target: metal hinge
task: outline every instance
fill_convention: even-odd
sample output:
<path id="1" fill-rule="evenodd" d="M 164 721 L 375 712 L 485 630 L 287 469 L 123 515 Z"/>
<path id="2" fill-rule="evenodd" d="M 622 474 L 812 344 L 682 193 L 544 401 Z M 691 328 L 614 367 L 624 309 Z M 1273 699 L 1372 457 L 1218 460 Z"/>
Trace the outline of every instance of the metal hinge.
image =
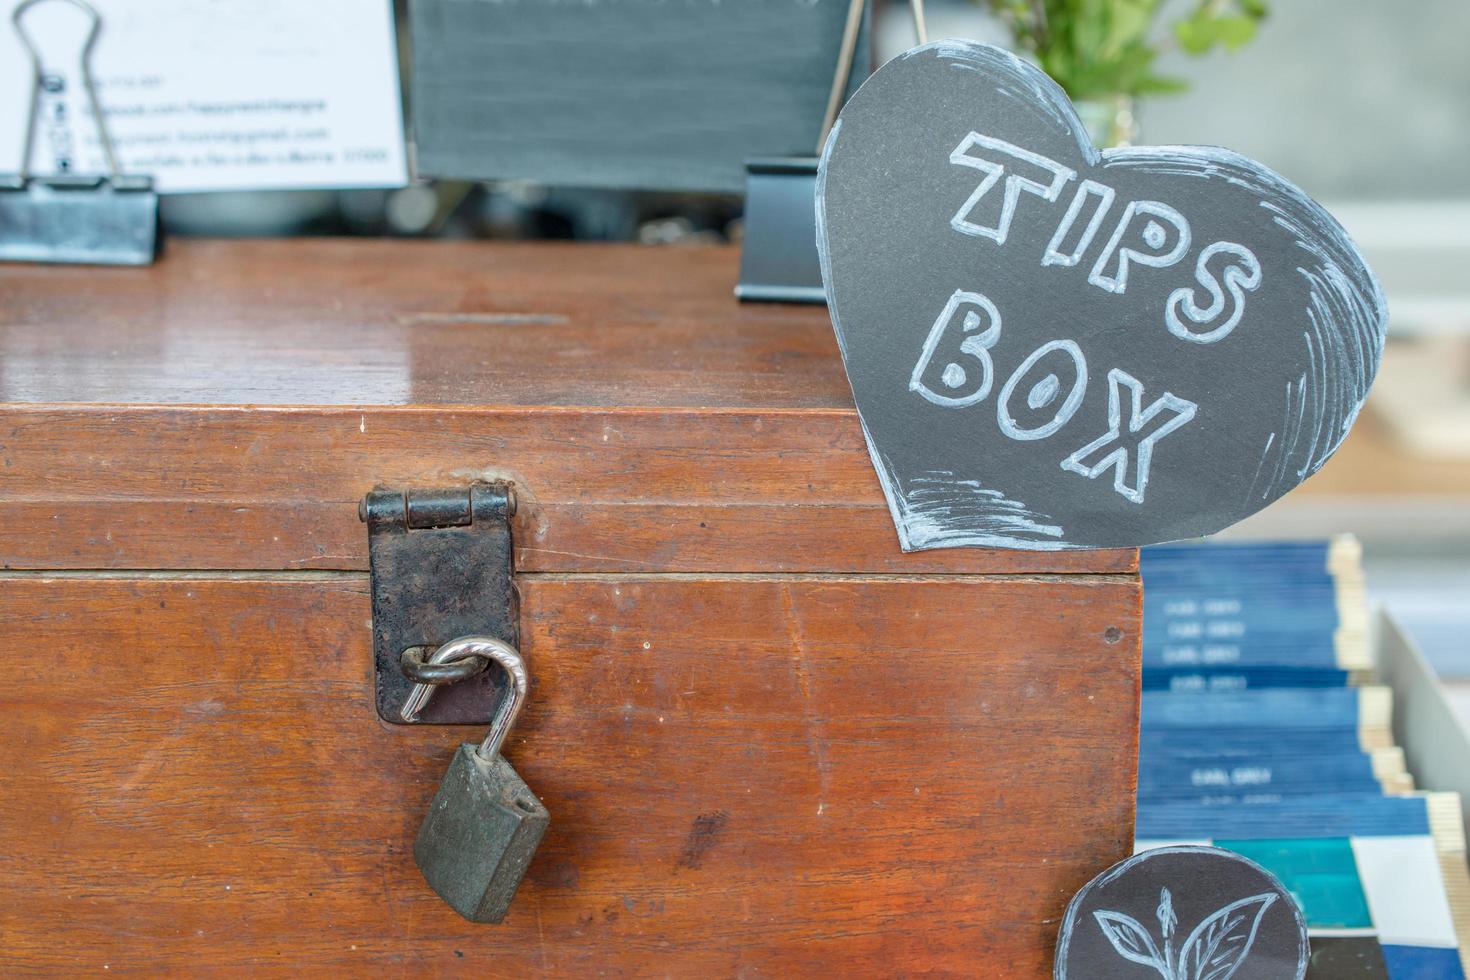
<path id="1" fill-rule="evenodd" d="M 403 672 L 404 651 L 429 651 L 464 635 L 488 635 L 519 647 L 519 601 L 514 584 L 511 518 L 515 511 L 514 489 L 509 483 L 476 483 L 452 488 L 370 491 L 360 504 L 359 517 L 368 525 L 377 712 L 383 720 L 397 724 L 489 724 L 499 702 L 505 681 L 503 671 L 486 671 L 440 688 L 416 719 L 407 723 L 399 714 L 414 682 Z"/>

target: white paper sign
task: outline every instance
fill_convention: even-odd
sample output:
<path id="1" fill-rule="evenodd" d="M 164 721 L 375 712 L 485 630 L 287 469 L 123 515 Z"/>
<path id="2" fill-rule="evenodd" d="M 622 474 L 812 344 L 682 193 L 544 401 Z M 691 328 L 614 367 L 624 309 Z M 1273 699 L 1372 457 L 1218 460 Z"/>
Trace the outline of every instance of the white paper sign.
<path id="1" fill-rule="evenodd" d="M 103 19 L 91 58 L 92 74 L 123 172 L 152 175 L 159 192 L 396 186 L 407 182 L 394 24 L 390 0 L 88 0 Z M 79 68 L 90 19 L 66 0 L 50 0 L 27 9 L 21 20 L 39 50 L 47 80 L 38 107 L 31 171 L 52 173 L 60 162 L 78 174 L 106 170 Z M 10 24 L 18 0 L 0 0 L 0 172 L 19 170 L 31 81 L 31 58 Z"/>

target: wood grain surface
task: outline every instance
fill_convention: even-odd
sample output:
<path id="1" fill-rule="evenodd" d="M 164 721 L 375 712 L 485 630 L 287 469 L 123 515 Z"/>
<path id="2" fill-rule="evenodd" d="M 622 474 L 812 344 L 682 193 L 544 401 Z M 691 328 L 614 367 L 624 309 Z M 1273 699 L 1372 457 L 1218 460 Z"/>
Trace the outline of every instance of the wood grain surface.
<path id="1" fill-rule="evenodd" d="M 902 555 L 870 460 L 824 309 L 738 304 L 731 295 L 737 258 L 731 249 L 343 241 L 183 242 L 154 267 L 128 270 L 0 266 L 0 558 L 0 568 L 364 569 L 366 538 L 356 519 L 356 502 L 372 487 L 462 482 L 482 476 L 514 478 L 526 506 L 517 522 L 522 570 L 724 572 L 1131 572 L 1134 552 L 1053 553 L 957 550 Z"/>
<path id="2" fill-rule="evenodd" d="M 553 406 L 855 410 L 825 308 L 777 304 L 738 304 L 733 295 L 739 258 L 736 248 L 314 239 L 217 241 L 176 239 L 153 267 L 123 268 L 0 265 L 0 326 L 4 339 L 0 402 L 132 404 L 423 406 Z"/>
<path id="3" fill-rule="evenodd" d="M 528 575 L 523 578 L 525 644 L 536 688 L 506 753 L 553 814 L 552 826 L 506 923 L 479 927 L 458 919 L 423 884 L 409 854 L 417 824 L 456 743 L 480 731 L 387 728 L 373 717 L 366 576 L 308 572 L 247 575 L 11 574 L 0 579 L 0 634 L 23 641 L 1 690 L 0 942 L 6 975 L 229 974 L 568 976 L 1046 976 L 1051 940 L 1070 893 L 1131 848 L 1138 677 L 1138 583 L 1129 576 L 1038 578 Z"/>

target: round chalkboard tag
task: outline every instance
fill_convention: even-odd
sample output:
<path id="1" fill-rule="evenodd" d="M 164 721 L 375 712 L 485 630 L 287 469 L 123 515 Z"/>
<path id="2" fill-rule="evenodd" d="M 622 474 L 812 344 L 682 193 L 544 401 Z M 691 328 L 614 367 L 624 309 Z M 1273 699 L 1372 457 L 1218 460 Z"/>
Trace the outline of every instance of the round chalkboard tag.
<path id="1" fill-rule="evenodd" d="M 1174 846 L 1145 851 L 1113 866 L 1081 888 L 1069 905 L 1060 930 L 1054 968 L 1054 980 L 1288 980 L 1304 978 L 1308 960 L 1307 930 L 1301 911 L 1282 883 L 1261 866 L 1233 852 L 1206 846 Z"/>

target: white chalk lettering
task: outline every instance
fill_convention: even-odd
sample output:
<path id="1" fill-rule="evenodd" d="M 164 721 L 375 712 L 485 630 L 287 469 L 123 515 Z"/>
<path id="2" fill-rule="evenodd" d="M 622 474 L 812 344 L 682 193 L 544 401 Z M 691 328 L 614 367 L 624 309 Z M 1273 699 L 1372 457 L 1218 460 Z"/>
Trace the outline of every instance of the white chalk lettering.
<path id="1" fill-rule="evenodd" d="M 994 369 L 989 350 L 1000 337 L 1001 317 L 992 301 L 978 293 L 956 290 L 932 326 L 910 380 L 909 388 L 934 404 L 949 407 L 962 407 L 983 400 L 990 392 L 993 382 Z"/>
<path id="2" fill-rule="evenodd" d="M 1125 293 L 1127 287 L 1130 265 L 1134 263 L 1155 268 L 1166 268 L 1179 262 L 1188 251 L 1191 240 L 1190 227 L 1184 216 L 1164 203 L 1149 201 L 1129 202 L 1110 240 L 1099 256 L 1089 276 L 1090 283 L 1117 294 Z"/>
<path id="3" fill-rule="evenodd" d="M 996 369 L 992 353 L 1002 334 L 1001 315 L 991 299 L 977 292 L 956 289 L 932 325 L 910 377 L 909 389 L 936 406 L 959 409 L 983 401 L 993 387 Z M 1114 488 L 1129 500 L 1142 504 L 1148 481 L 1154 443 L 1192 419 L 1197 406 L 1168 392 L 1144 407 L 1142 383 L 1126 372 L 1115 368 L 1109 371 L 1109 431 L 1062 461 L 1062 468 L 1093 478 L 1114 467 Z M 997 425 L 1005 436 L 1016 441 L 1034 441 L 1052 436 L 1071 421 L 1082 404 L 1089 380 L 1086 359 L 1077 342 L 1064 338 L 1045 343 L 1027 355 L 1009 375 L 996 401 Z M 1167 627 L 1172 638 L 1203 638 L 1199 623 L 1174 622 Z M 1017 393 L 1024 390 L 1026 423 L 1017 420 Z M 1131 396 L 1125 420 L 1122 389 L 1127 388 Z"/>
<path id="4" fill-rule="evenodd" d="M 1028 356 L 1010 376 L 999 394 L 997 404 L 997 421 L 1002 432 L 1012 439 L 1024 441 L 1043 439 L 1052 435 L 1069 422 L 1081 404 L 1087 387 L 1087 368 L 1085 358 L 1079 346 L 1072 340 L 1054 340 L 1038 348 Z M 1071 382 L 1067 395 L 1048 421 L 1029 428 L 1019 425 L 1013 416 L 1010 405 L 1015 390 L 1042 360 L 1052 353 L 1062 354 L 1056 369 L 1071 374 Z M 1056 401 L 1062 385 L 1056 373 L 1047 372 L 1029 388 L 1026 405 L 1034 411 L 1042 411 Z M 1048 371 L 1043 365 L 1039 370 Z"/>
<path id="5" fill-rule="evenodd" d="M 1058 265 L 1073 266 L 1078 264 L 1090 245 L 1112 205 L 1116 195 L 1112 188 L 1089 179 L 1083 181 L 1077 190 L 1042 259 L 1042 266 Z M 1067 251 L 1062 251 L 1077 219 L 1091 197 L 1099 199 L 1079 237 Z"/>
<path id="6" fill-rule="evenodd" d="M 1048 202 L 1056 201 L 1064 184 L 1075 176 L 1075 171 L 1051 159 L 1001 140 L 971 131 L 950 154 L 950 163 L 980 170 L 985 176 L 951 220 L 951 227 L 963 234 L 991 239 L 1000 244 L 1005 243 L 1022 192 L 1035 195 Z M 1004 190 L 997 205 L 991 192 L 1004 176 Z M 981 220 L 977 212 L 983 201 L 991 213 L 988 219 Z M 987 151 L 985 156 L 975 153 L 977 149 Z"/>
<path id="7" fill-rule="evenodd" d="M 1167 392 L 1144 408 L 1142 383 L 1124 371 L 1115 368 L 1109 371 L 1109 430 L 1062 461 L 1063 469 L 1094 479 L 1109 469 L 1114 469 L 1114 489 L 1128 500 L 1139 504 L 1143 503 L 1155 444 L 1165 436 L 1186 424 L 1194 417 L 1198 405 Z M 1128 409 L 1125 422 L 1123 388 L 1128 390 Z"/>
<path id="8" fill-rule="evenodd" d="M 1196 261 L 1196 278 L 1210 296 L 1209 306 L 1200 306 L 1196 299 L 1196 289 L 1182 286 L 1171 293 L 1166 305 L 1165 320 L 1170 333 L 1181 339 L 1200 344 L 1213 344 L 1227 336 L 1241 320 L 1245 304 L 1244 291 L 1253 291 L 1260 285 L 1262 278 L 1261 266 L 1253 253 L 1242 245 L 1218 241 L 1203 250 Z M 1209 268 L 1211 261 L 1217 256 L 1228 256 L 1218 277 Z"/>
<path id="9" fill-rule="evenodd" d="M 1188 219 L 1172 206 L 1156 200 L 1127 201 L 1102 247 L 1098 247 L 1101 232 L 1115 211 L 1117 189 L 1088 177 L 1078 183 L 1040 258 L 1041 267 L 1087 267 L 1089 284 L 1118 296 L 1126 293 L 1134 267 L 1165 269 L 1178 265 L 1190 255 L 1194 236 Z M 1078 172 L 1042 154 L 985 134 L 970 131 L 949 154 L 949 163 L 981 171 L 984 177 L 949 220 L 955 232 L 1005 245 L 1013 228 L 1022 194 L 1029 194 L 1049 204 L 1057 203 L 1066 184 L 1078 176 Z M 1193 257 L 1194 283 L 1170 290 L 1163 314 L 1166 328 L 1177 338 L 1200 345 L 1215 344 L 1230 335 L 1242 321 L 1247 293 L 1258 289 L 1263 279 L 1261 262 L 1248 247 L 1234 242 L 1215 241 Z"/>

